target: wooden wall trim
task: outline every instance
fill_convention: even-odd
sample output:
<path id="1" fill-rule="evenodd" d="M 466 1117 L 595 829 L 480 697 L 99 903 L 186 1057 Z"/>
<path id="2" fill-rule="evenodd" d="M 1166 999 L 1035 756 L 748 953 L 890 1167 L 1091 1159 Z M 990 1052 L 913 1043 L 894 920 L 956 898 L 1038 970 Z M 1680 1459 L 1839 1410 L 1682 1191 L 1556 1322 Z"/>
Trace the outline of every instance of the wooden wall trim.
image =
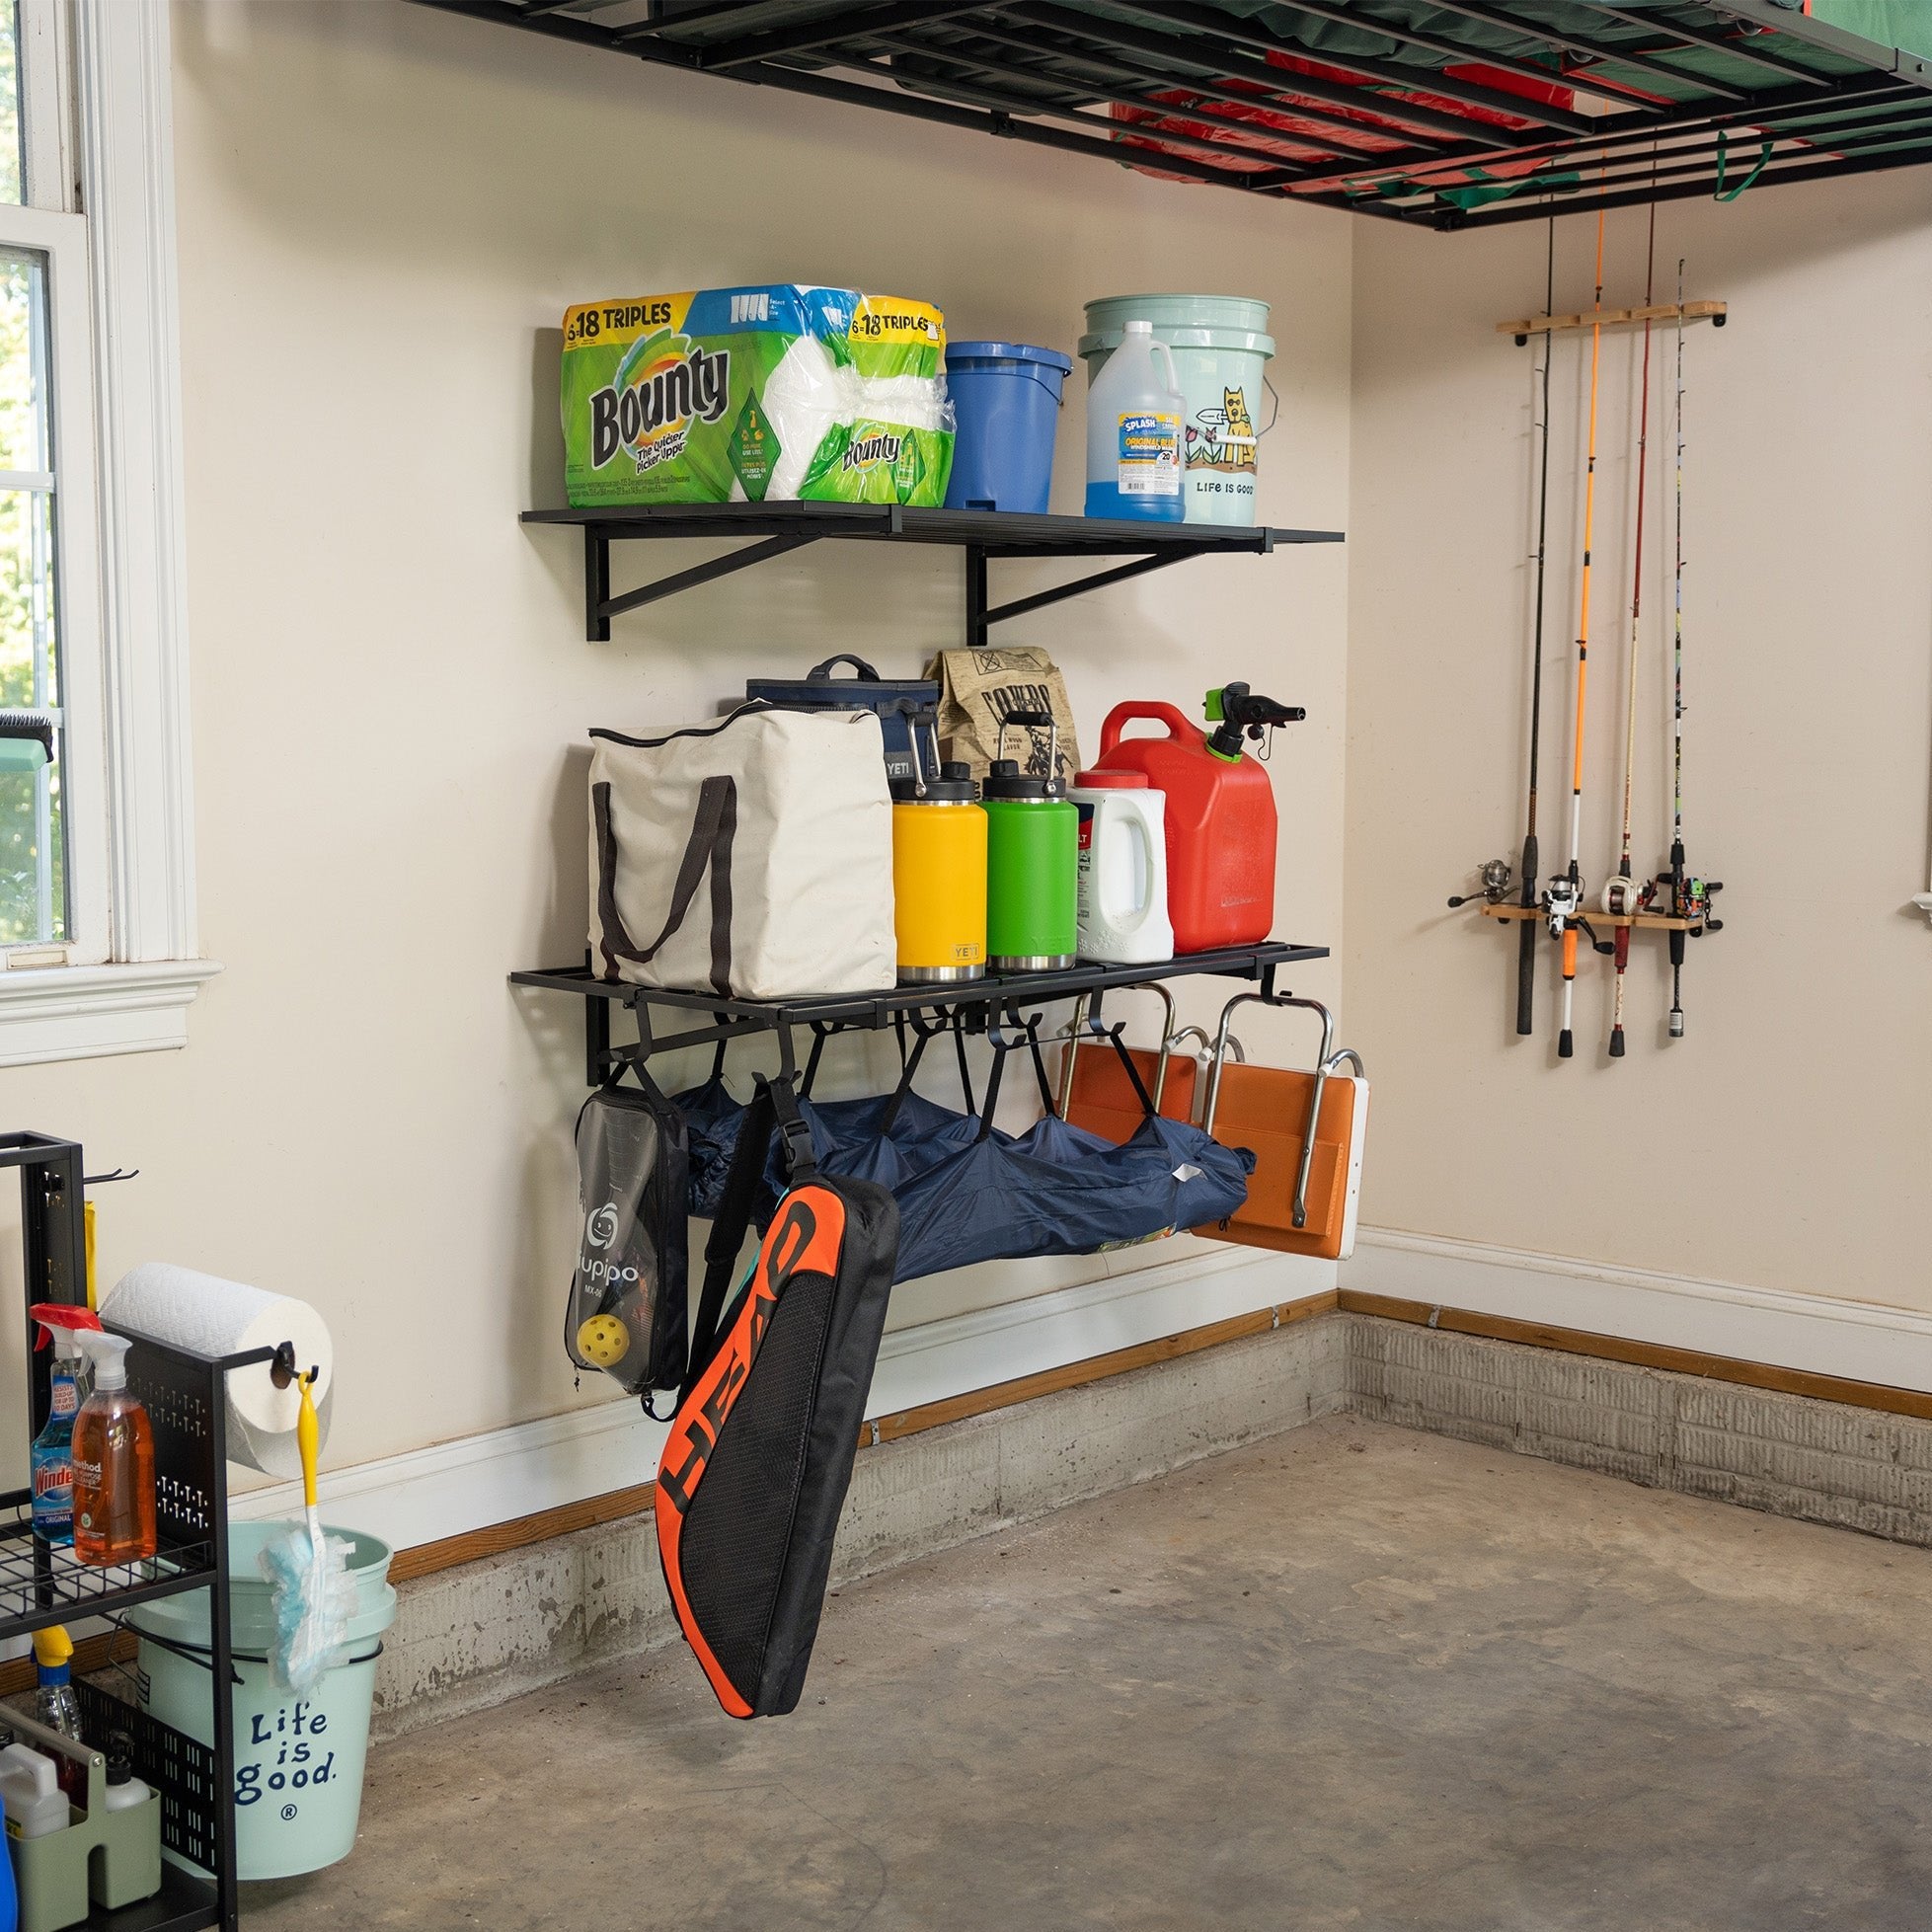
<path id="1" fill-rule="evenodd" d="M 1571 1353 L 1900 1415 L 1919 1420 L 1932 1420 L 1932 1393 L 1706 1353 L 1685 1349 L 1345 1289 L 1338 1296 L 1343 1311 Z"/>
<path id="2" fill-rule="evenodd" d="M 891 1441 L 1059 1391 L 1100 1381 L 1338 1310 L 1464 1334 L 1932 1421 L 1932 1393 L 1708 1354 L 1699 1352 L 1343 1288 L 1296 1300 L 886 1416 L 865 1426 L 861 1447 Z M 656 1486 L 644 1483 L 396 1553 L 389 1575 L 404 1583 L 587 1528 L 640 1515 L 652 1507 Z M 85 1673 L 133 1657 L 133 1643 L 120 1632 L 88 1638 L 77 1646 L 75 1665 Z M 31 1658 L 0 1664 L 0 1696 L 32 1692 L 36 1677 Z"/>

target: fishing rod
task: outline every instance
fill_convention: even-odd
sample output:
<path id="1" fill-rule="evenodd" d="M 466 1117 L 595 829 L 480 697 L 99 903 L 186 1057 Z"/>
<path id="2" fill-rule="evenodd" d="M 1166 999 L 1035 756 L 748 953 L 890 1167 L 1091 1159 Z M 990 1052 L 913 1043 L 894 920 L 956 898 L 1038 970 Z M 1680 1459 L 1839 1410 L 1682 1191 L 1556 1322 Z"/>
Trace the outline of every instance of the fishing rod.
<path id="1" fill-rule="evenodd" d="M 1700 930 L 1718 931 L 1723 923 L 1710 917 L 1712 896 L 1723 885 L 1686 876 L 1682 802 L 1683 693 L 1682 666 L 1683 631 L 1683 455 L 1684 451 L 1683 296 L 1684 259 L 1677 264 L 1678 316 L 1676 328 L 1674 421 L 1675 450 L 1673 610 L 1672 796 L 1672 838 L 1668 869 L 1655 883 L 1667 892 L 1673 917 L 1700 920 Z M 1676 926 L 1669 932 L 1669 956 L 1672 971 L 1672 996 L 1668 1019 L 1668 1038 L 1682 1039 L 1681 975 L 1687 931 Z"/>
<path id="2" fill-rule="evenodd" d="M 1585 712 L 1601 333 L 1601 302 L 1603 286 L 1604 209 L 1597 209 L 1588 415 L 1577 667 L 1570 855 L 1567 872 L 1552 877 L 1543 899 L 1551 936 L 1561 942 L 1563 989 L 1558 1053 L 1565 1059 L 1574 1055 L 1573 1009 L 1579 927 L 1588 928 L 1581 913 L 1584 886 L 1581 870 L 1581 846 Z"/>
<path id="3" fill-rule="evenodd" d="M 1652 336 L 1652 322 L 1647 313 L 1644 328 L 1631 618 L 1626 698 L 1626 752 L 1624 765 L 1619 869 L 1603 889 L 1602 907 L 1607 914 L 1632 919 L 1650 901 L 1657 888 L 1648 880 L 1641 890 L 1632 875 L 1632 828 L 1638 699 Z M 1624 1057 L 1626 1046 L 1623 1019 L 1624 995 L 1632 928 L 1628 923 L 1615 927 L 1613 947 L 1615 981 L 1608 1052 L 1611 1057 Z M 1647 312 L 1654 302 L 1656 201 L 1650 207 L 1645 301 Z M 1679 292 L 1678 341 L 1681 346 L 1681 288 Z"/>
<path id="4" fill-rule="evenodd" d="M 1545 633 L 1546 547 L 1548 515 L 1551 430 L 1551 379 L 1555 335 L 1554 327 L 1545 332 L 1541 389 L 1541 441 L 1535 561 L 1534 619 L 1526 816 L 1520 866 L 1520 902 L 1526 910 L 1535 908 L 1541 870 L 1537 828 L 1542 688 Z M 1519 924 L 1516 1030 L 1519 1037 L 1531 1035 L 1537 938 L 1535 920 L 1525 917 Z M 1554 318 L 1555 217 L 1548 222 L 1545 317 Z"/>

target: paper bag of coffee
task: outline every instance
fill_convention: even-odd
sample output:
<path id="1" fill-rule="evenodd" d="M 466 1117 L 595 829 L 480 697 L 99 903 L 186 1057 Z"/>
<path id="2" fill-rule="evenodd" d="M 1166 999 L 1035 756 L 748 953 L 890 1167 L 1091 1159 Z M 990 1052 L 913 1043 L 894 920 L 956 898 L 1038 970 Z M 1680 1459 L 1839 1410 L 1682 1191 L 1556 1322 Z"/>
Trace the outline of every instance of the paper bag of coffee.
<path id="1" fill-rule="evenodd" d="M 1019 761 L 1023 771 L 1071 783 L 1081 764 L 1072 708 L 1061 673 L 1044 650 L 1023 647 L 1010 649 L 955 649 L 939 653 L 926 674 L 942 684 L 939 725 L 943 759 L 967 762 L 975 779 L 982 780 L 998 751 L 1001 722 L 1021 712 L 1048 712 L 1057 726 L 1057 745 L 1049 761 L 1049 732 L 1037 726 L 1008 726 L 1005 754 Z"/>

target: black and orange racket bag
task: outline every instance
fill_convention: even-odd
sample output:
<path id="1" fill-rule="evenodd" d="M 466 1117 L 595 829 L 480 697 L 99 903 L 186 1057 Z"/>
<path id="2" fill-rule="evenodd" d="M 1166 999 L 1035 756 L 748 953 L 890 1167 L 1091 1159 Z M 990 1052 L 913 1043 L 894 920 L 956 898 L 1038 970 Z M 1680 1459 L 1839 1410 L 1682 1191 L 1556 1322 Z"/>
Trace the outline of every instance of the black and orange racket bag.
<path id="1" fill-rule="evenodd" d="M 788 1081 L 761 1082 L 744 1121 L 710 1241 L 689 1371 L 660 1462 L 654 1502 L 660 1560 L 679 1624 L 727 1714 L 741 1718 L 788 1714 L 800 1700 L 825 1592 L 836 1528 L 849 1482 L 896 1261 L 898 1207 L 888 1191 L 869 1181 L 821 1175 Z M 725 1306 L 776 1126 L 783 1136 L 788 1180 L 748 1275 Z"/>

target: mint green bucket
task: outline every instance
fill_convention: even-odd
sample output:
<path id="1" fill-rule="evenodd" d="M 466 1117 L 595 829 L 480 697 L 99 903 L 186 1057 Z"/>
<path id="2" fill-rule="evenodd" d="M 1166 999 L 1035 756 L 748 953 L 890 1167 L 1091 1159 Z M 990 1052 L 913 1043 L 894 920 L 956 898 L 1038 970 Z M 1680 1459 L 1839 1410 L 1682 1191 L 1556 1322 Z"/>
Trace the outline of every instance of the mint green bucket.
<path id="1" fill-rule="evenodd" d="M 1187 481 L 1186 520 L 1251 526 L 1257 519 L 1258 438 L 1274 425 L 1275 412 L 1262 424 L 1259 413 L 1264 393 L 1273 401 L 1264 366 L 1275 354 L 1275 341 L 1267 332 L 1271 304 L 1258 299 L 1177 294 L 1102 298 L 1085 304 L 1088 332 L 1077 345 L 1091 382 L 1121 340 L 1125 322 L 1144 319 L 1172 352 L 1185 403 Z"/>
<path id="2" fill-rule="evenodd" d="M 386 1578 L 392 1550 L 376 1537 L 329 1525 L 328 1532 L 354 1545 L 348 1568 L 356 1587 L 356 1606 L 347 1630 L 350 1661 L 327 1672 L 309 1696 L 292 1699 L 276 1687 L 266 1659 L 275 1631 L 271 1586 L 259 1572 L 260 1549 L 298 1524 L 272 1521 L 230 1523 L 228 1556 L 233 1649 L 238 1683 L 233 1687 L 237 1872 L 243 1881 L 283 1878 L 321 1869 L 349 1854 L 358 1823 L 376 1666 L 382 1636 L 396 1617 L 396 1591 Z M 210 1639 L 207 1591 L 194 1591 L 138 1605 L 126 1617 L 139 1636 L 140 1706 L 155 1718 L 205 1744 L 211 1743 L 208 1649 Z"/>

